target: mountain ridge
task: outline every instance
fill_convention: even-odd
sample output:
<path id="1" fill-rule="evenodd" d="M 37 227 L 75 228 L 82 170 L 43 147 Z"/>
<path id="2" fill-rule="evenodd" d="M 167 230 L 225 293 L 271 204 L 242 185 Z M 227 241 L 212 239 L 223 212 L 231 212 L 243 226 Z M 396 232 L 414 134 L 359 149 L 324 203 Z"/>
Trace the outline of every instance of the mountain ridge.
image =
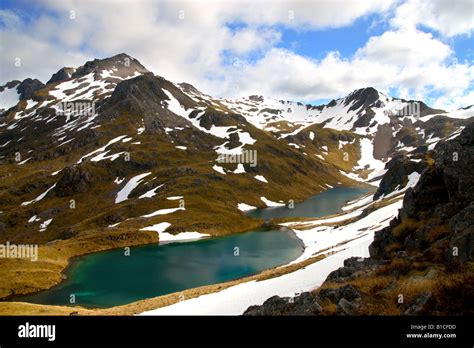
<path id="1" fill-rule="evenodd" d="M 360 98 L 340 99 L 321 107 L 254 96 L 237 100 L 214 98 L 185 83 L 176 84 L 150 72 L 131 56 L 130 65 L 124 64 L 128 55 L 120 54 L 109 58 L 89 61 L 75 70 L 64 68 L 53 74 L 49 82 L 27 99 L 19 100 L 0 116 L 0 176 L 4 179 L 0 186 L 0 241 L 39 243 L 50 258 L 44 261 L 44 267 L 33 279 L 26 273 L 20 276 L 3 274 L 4 279 L 16 279 L 0 289 L 0 297 L 43 289 L 61 281 L 60 273 L 70 257 L 117 247 L 158 242 L 161 234 L 142 229 L 165 222 L 171 224 L 165 231 L 172 234 L 195 231 L 215 236 L 240 232 L 264 226 L 264 221 L 246 216 L 239 207 L 243 204 L 260 208 L 292 201 L 297 202 L 336 186 L 359 186 L 376 188 L 387 171 L 386 164 L 397 155 L 404 155 L 405 162 L 421 163 L 410 168 L 415 170 L 430 159 L 425 153 L 433 150 L 437 143 L 460 133 L 469 120 L 434 114 L 422 115 L 418 121 L 413 115 L 393 116 L 408 103 L 381 95 L 375 90 L 359 90 Z M 414 171 L 391 179 L 381 194 L 381 200 L 392 194 L 401 194 L 413 184 Z M 240 156 L 249 151 L 257 153 L 257 163 L 219 162 L 221 156 Z M 168 197 L 182 197 L 185 208 L 176 210 L 177 203 Z M 16 269 L 6 260 L 1 260 L 7 273 Z M 146 217 L 159 209 L 173 212 Z"/>

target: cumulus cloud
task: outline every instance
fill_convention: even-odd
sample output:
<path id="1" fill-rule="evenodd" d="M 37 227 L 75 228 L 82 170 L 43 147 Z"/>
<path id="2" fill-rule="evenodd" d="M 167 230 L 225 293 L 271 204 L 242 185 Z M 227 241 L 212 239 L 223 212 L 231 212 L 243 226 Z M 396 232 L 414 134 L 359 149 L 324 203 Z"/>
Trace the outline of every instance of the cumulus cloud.
<path id="1" fill-rule="evenodd" d="M 397 8 L 395 15 L 391 21 L 392 25 L 399 28 L 406 28 L 411 29 L 419 25 L 425 26 L 438 32 L 447 37 L 455 36 L 464 34 L 470 36 L 474 28 L 474 4 L 472 0 L 408 0 Z"/>
<path id="2" fill-rule="evenodd" d="M 259 50 L 270 49 L 280 38 L 280 33 L 271 27 L 277 24 L 290 27 L 311 28 L 337 27 L 347 25 L 362 16 L 388 9 L 393 0 L 383 0 L 367 2 L 350 0 L 313 2 L 307 1 L 275 1 L 271 3 L 265 0 L 243 1 L 137 1 L 133 3 L 102 1 L 87 2 L 75 0 L 43 0 L 36 3 L 41 15 L 36 20 L 19 25 L 16 16 L 0 16 L 0 20 L 15 23 L 15 29 L 33 38 L 39 44 L 52 48 L 49 55 L 42 55 L 43 51 L 29 53 L 14 45 L 16 37 L 11 36 L 13 24 L 1 29 L 3 41 L 10 52 L 7 57 L 3 57 L 3 63 L 12 56 L 22 56 L 26 62 L 32 56 L 39 66 L 47 68 L 53 68 L 52 55 L 63 56 L 64 65 L 72 65 L 76 60 L 67 59 L 67 55 L 106 56 L 121 52 L 126 52 L 137 57 L 155 72 L 174 80 L 186 80 L 197 83 L 204 77 L 222 72 L 223 52 L 228 51 L 239 57 Z M 228 27 L 233 23 L 244 23 L 246 27 L 233 31 Z M 47 79 L 42 68 L 35 74 L 43 79 Z M 19 72 L 6 73 L 8 79 Z M 61 67 L 55 66 L 53 71 Z"/>
<path id="3" fill-rule="evenodd" d="M 383 90 L 397 90 L 400 95 L 423 97 L 434 91 L 456 100 L 462 100 L 473 81 L 473 67 L 467 63 L 458 64 L 454 59 L 454 52 L 449 45 L 419 27 L 429 27 L 446 36 L 469 34 L 472 30 L 472 23 L 467 20 L 469 12 L 465 0 L 455 1 L 453 6 L 441 1 L 408 0 L 400 4 L 392 0 L 370 1 L 266 1 L 136 1 L 132 4 L 126 2 L 63 0 L 39 0 L 35 5 L 38 16 L 27 20 L 12 11 L 0 11 L 0 64 L 6 68 L 1 71 L 0 81 L 35 77 L 46 80 L 62 66 L 79 66 L 89 59 L 105 57 L 124 52 L 138 58 L 144 65 L 155 73 L 177 82 L 184 81 L 192 83 L 209 94 L 220 96 L 263 94 L 273 97 L 308 101 L 317 99 L 337 97 L 354 89 L 370 85 Z M 317 60 L 276 46 L 282 41 L 282 30 L 311 31 L 348 26 L 358 19 L 376 13 L 385 20 L 390 19 L 391 28 L 380 35 L 372 37 L 350 57 L 343 57 L 336 51 L 327 53 L 323 58 Z M 13 66 L 19 56 L 22 62 L 21 67 Z"/>
<path id="4" fill-rule="evenodd" d="M 382 35 L 371 37 L 363 48 L 359 49 L 356 53 L 356 57 L 365 58 L 382 63 L 397 65 L 410 66 L 431 63 L 438 63 L 443 61 L 453 53 L 452 49 L 447 45 L 433 38 L 432 34 L 410 29 L 403 29 L 395 31 L 385 31 Z"/>
<path id="5" fill-rule="evenodd" d="M 440 106 L 453 107 L 452 103 L 446 103 L 450 98 L 465 102 L 464 96 L 474 80 L 474 66 L 465 63 L 461 64 L 452 59 L 453 51 L 445 44 L 433 38 L 431 34 L 415 30 L 403 30 L 397 31 L 389 31 L 372 38 L 350 58 L 342 58 L 338 52 L 329 52 L 321 61 L 299 55 L 290 51 L 276 48 L 268 51 L 262 59 L 251 65 L 247 65 L 230 75 L 224 87 L 228 89 L 224 94 L 236 93 L 240 96 L 256 93 L 267 95 L 276 95 L 280 98 L 306 100 L 306 101 L 329 98 L 342 95 L 360 87 L 371 86 L 383 91 L 395 90 L 400 97 L 423 99 L 428 98 L 431 93 L 441 93 L 446 97 L 436 104 Z"/>

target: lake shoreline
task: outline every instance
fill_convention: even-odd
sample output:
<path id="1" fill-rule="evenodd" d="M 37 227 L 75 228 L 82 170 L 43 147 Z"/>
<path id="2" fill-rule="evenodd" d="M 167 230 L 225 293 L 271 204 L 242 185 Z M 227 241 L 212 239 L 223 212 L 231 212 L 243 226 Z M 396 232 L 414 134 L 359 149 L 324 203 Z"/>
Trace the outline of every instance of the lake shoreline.
<path id="1" fill-rule="evenodd" d="M 110 248 L 105 248 L 98 250 L 86 251 L 82 253 L 70 256 L 66 255 L 67 263 L 60 273 L 60 279 L 58 282 L 54 282 L 51 286 L 37 291 L 33 291 L 26 293 L 9 295 L 1 299 L 0 303 L 5 302 L 13 302 L 26 296 L 43 292 L 48 291 L 62 284 L 67 278 L 66 274 L 74 264 L 86 256 L 93 254 L 114 251 L 123 248 L 124 246 L 139 247 L 144 247 L 154 245 L 159 245 L 159 241 L 144 241 L 143 243 L 139 243 L 132 245 L 125 243 L 126 245 L 113 246 Z M 265 271 L 269 271 L 273 269 L 285 267 L 291 263 L 272 267 L 249 276 L 253 277 L 258 275 Z M 305 248 L 304 242 L 298 237 L 294 231 L 285 227 L 285 229 L 291 231 L 291 235 L 301 243 L 303 252 Z M 249 230 L 228 234 L 230 235 L 234 235 L 247 232 Z M 212 236 L 205 239 L 214 239 L 225 236 Z M 248 278 L 248 276 L 232 280 L 232 282 Z M 273 227 L 284 227 L 277 224 Z M 113 308 L 117 306 L 105 307 L 108 308 Z M 366 193 L 357 198 L 363 197 Z M 166 296 L 168 295 L 161 295 L 158 297 Z M 209 287 L 213 285 L 205 285 Z M 361 187 L 359 186 L 351 186 L 354 187 Z M 192 290 L 191 288 L 186 290 Z M 220 284 L 216 283 L 215 285 Z"/>
<path id="2" fill-rule="evenodd" d="M 68 305 L 70 296 L 75 295 L 75 304 L 90 309 L 103 309 L 126 304 L 145 299 L 203 286 L 231 281 L 258 274 L 263 271 L 285 265 L 301 256 L 304 251 L 304 244 L 293 231 L 285 227 L 274 226 L 228 236 L 194 240 L 187 243 L 171 243 L 137 246 L 130 249 L 130 258 L 125 255 L 122 249 L 77 257 L 71 263 L 66 273 L 68 278 L 56 286 L 48 290 L 18 298 L 22 302 L 52 305 Z M 235 245 L 240 250 L 235 255 Z"/>

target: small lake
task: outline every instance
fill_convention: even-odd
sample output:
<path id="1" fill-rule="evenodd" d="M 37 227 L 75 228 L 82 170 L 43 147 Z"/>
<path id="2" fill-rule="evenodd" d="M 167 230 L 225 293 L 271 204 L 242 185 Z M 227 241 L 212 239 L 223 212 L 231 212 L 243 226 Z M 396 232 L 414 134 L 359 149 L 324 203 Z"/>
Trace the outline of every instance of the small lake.
<path id="1" fill-rule="evenodd" d="M 135 301 L 181 291 L 187 289 L 229 281 L 256 274 L 264 270 L 289 263 L 301 255 L 303 251 L 303 244 L 289 229 L 270 229 L 253 231 L 226 236 L 180 243 L 158 244 L 130 248 L 130 256 L 126 256 L 123 249 L 95 253 L 75 258 L 66 272 L 67 279 L 53 288 L 30 295 L 19 297 L 15 300 L 37 303 L 56 305 L 70 305 L 69 299 L 72 293 L 75 297 L 75 304 L 87 307 L 108 307 L 130 303 Z M 369 189 L 353 188 L 335 188 L 324 192 L 301 203 L 296 203 L 294 209 L 283 207 L 260 209 L 248 212 L 249 215 L 264 219 L 290 216 L 317 217 L 337 213 L 345 203 L 367 193 Z"/>
<path id="2" fill-rule="evenodd" d="M 246 215 L 256 218 L 265 219 L 292 217 L 300 217 L 315 218 L 335 214 L 341 211 L 341 207 L 350 201 L 360 197 L 371 191 L 372 190 L 367 188 L 347 187 L 334 187 L 317 195 L 307 199 L 303 202 L 295 203 L 293 209 L 287 206 L 264 208 L 266 209 L 255 209 L 247 211 Z"/>
<path id="3" fill-rule="evenodd" d="M 224 282 L 259 273 L 260 271 L 288 263 L 301 255 L 303 251 L 302 242 L 288 229 L 272 229 L 234 234 L 229 236 L 179 243 L 149 245 L 130 248 L 130 256 L 124 256 L 124 249 L 89 254 L 75 259 L 66 272 L 68 278 L 56 287 L 36 294 L 21 297 L 17 300 L 36 303 L 59 305 L 70 305 L 69 300 L 71 294 L 75 295 L 76 304 L 88 307 L 106 307 L 119 305 L 201 286 Z"/>

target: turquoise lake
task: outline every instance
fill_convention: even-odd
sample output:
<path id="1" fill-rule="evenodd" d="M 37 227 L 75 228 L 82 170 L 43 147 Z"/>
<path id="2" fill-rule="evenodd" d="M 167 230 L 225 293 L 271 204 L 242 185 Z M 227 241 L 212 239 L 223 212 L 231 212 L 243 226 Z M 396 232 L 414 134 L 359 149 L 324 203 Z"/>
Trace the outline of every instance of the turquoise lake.
<path id="1" fill-rule="evenodd" d="M 139 300 L 167 294 L 201 286 L 224 282 L 259 273 L 263 270 L 286 264 L 300 256 L 303 251 L 303 244 L 289 229 L 270 229 L 253 231 L 221 237 L 178 243 L 148 245 L 130 248 L 130 256 L 126 256 L 123 249 L 119 249 L 85 255 L 74 259 L 66 271 L 67 279 L 60 284 L 48 290 L 17 298 L 18 300 L 35 303 L 59 305 L 70 305 L 70 296 L 75 295 L 75 304 L 87 307 L 107 307 L 125 304 Z M 296 204 L 294 209 L 283 207 L 261 209 L 248 212 L 249 215 L 265 219 L 290 216 L 317 217 L 337 213 L 345 203 L 367 193 L 368 189 L 352 188 L 335 188 Z"/>
<path id="2" fill-rule="evenodd" d="M 290 208 L 286 206 L 265 208 L 266 209 L 256 209 L 247 211 L 246 215 L 258 218 L 265 219 L 291 217 L 306 217 L 310 218 L 315 217 L 320 217 L 337 213 L 341 211 L 341 207 L 347 202 L 355 199 L 364 195 L 371 190 L 366 188 L 342 187 L 336 187 L 309 198 L 302 202 L 294 203 L 294 207 Z"/>

